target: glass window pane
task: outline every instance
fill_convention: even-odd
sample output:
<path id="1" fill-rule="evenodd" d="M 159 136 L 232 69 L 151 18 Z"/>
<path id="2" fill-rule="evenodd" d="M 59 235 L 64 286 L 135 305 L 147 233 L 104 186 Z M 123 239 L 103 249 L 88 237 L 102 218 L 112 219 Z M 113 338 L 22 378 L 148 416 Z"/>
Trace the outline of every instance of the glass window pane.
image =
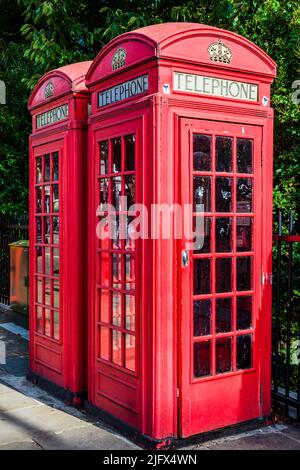
<path id="1" fill-rule="evenodd" d="M 44 166 L 45 164 L 44 173 L 45 171 L 44 177 L 44 181 L 50 181 L 50 154 L 46 154 L 44 157 Z"/>
<path id="2" fill-rule="evenodd" d="M 45 335 L 50 337 L 51 335 L 51 310 L 46 308 L 45 309 L 45 331 L 44 333 Z"/>
<path id="3" fill-rule="evenodd" d="M 121 326 L 122 320 L 122 294 L 121 294 L 117 292 L 112 292 L 112 324 L 116 326 Z"/>
<path id="4" fill-rule="evenodd" d="M 113 171 L 114 173 L 119 172 L 121 172 L 121 138 L 120 137 L 112 139 L 111 144 L 112 142 L 112 153 Z"/>
<path id="5" fill-rule="evenodd" d="M 59 282 L 58 280 L 54 280 L 53 283 L 53 307 L 55 308 L 59 308 L 59 300 L 60 296 L 58 295 L 60 294 L 59 289 Z"/>
<path id="6" fill-rule="evenodd" d="M 42 333 L 43 331 L 43 322 L 42 307 L 36 307 L 36 330 L 38 333 Z"/>
<path id="7" fill-rule="evenodd" d="M 37 278 L 37 287 L 36 298 L 38 303 L 43 304 L 43 279 L 41 278 Z"/>
<path id="8" fill-rule="evenodd" d="M 121 332 L 114 330 L 113 331 L 113 335 L 112 354 L 112 362 L 119 365 L 122 365 L 122 346 L 121 341 L 122 335 L 121 337 Z"/>
<path id="9" fill-rule="evenodd" d="M 251 217 L 237 217 L 236 235 L 236 239 L 237 251 L 241 252 L 250 251 L 252 250 L 253 237 L 252 228 L 253 222 Z"/>
<path id="10" fill-rule="evenodd" d="M 36 242 L 38 243 L 42 243 L 42 217 L 38 216 L 37 218 L 36 216 Z"/>
<path id="11" fill-rule="evenodd" d="M 231 212 L 232 210 L 232 178 L 226 177 L 216 177 L 216 211 L 219 212 Z"/>
<path id="12" fill-rule="evenodd" d="M 210 259 L 194 259 L 194 294 L 197 295 L 202 294 L 206 294 L 210 293 L 211 288 L 210 287 Z"/>
<path id="13" fill-rule="evenodd" d="M 195 216 L 193 220 L 193 230 L 196 235 L 194 243 L 194 253 L 211 253 L 211 217 L 205 217 L 203 221 L 203 216 Z"/>
<path id="14" fill-rule="evenodd" d="M 59 250 L 58 248 L 54 248 L 53 251 L 53 275 L 55 276 L 59 274 Z"/>
<path id="15" fill-rule="evenodd" d="M 237 207 L 236 211 L 239 213 L 245 213 L 252 212 L 252 186 L 253 182 L 251 178 L 238 178 L 237 181 Z"/>
<path id="16" fill-rule="evenodd" d="M 115 211 L 119 211 L 120 209 L 120 201 L 122 184 L 121 183 L 121 178 L 119 175 L 118 177 L 112 178 L 112 203 L 115 209 Z"/>
<path id="17" fill-rule="evenodd" d="M 120 289 L 122 286 L 122 255 L 113 253 L 112 258 L 112 279 L 113 287 L 116 288 Z M 107 257 L 107 254 L 103 253 L 104 257 L 106 255 Z"/>
<path id="18" fill-rule="evenodd" d="M 108 208 L 107 205 L 109 202 L 109 178 L 103 178 L 101 179 L 100 180 L 100 211 L 105 212 L 107 212 Z"/>
<path id="19" fill-rule="evenodd" d="M 53 244 L 59 244 L 59 217 L 56 216 L 52 218 L 53 220 L 52 226 L 53 234 Z"/>
<path id="20" fill-rule="evenodd" d="M 105 323 L 109 323 L 109 300 L 110 292 L 107 290 L 102 289 L 99 291 L 100 301 L 100 317 L 101 321 Z"/>
<path id="21" fill-rule="evenodd" d="M 193 134 L 193 151 L 194 171 L 211 171 L 211 136 L 207 135 L 197 134 Z"/>
<path id="22" fill-rule="evenodd" d="M 252 257 L 238 257 L 237 260 L 237 267 L 236 265 L 237 273 L 236 275 L 237 279 L 237 290 L 240 291 L 245 291 L 250 290 L 252 286 L 251 277 Z"/>
<path id="23" fill-rule="evenodd" d="M 232 250 L 232 218 L 225 217 L 227 218 L 216 218 L 216 252 L 231 252 Z"/>
<path id="24" fill-rule="evenodd" d="M 125 149 L 125 166 L 124 170 L 127 171 L 133 171 L 135 168 L 135 136 L 133 133 L 132 135 L 128 135 L 124 137 Z"/>
<path id="25" fill-rule="evenodd" d="M 211 374 L 211 341 L 203 341 L 205 342 L 194 343 L 194 377 L 196 378 L 204 376 L 207 376 Z"/>
<path id="26" fill-rule="evenodd" d="M 219 299 L 216 299 L 216 332 L 218 333 L 229 332 L 232 330 L 232 299 L 230 298 L 223 298 Z"/>
<path id="27" fill-rule="evenodd" d="M 59 178 L 59 163 L 58 152 L 54 152 L 53 154 L 52 152 L 52 158 L 53 172 L 52 177 L 53 181 L 57 181 Z"/>
<path id="28" fill-rule="evenodd" d="M 220 338 L 216 339 L 216 373 L 218 374 L 227 372 L 232 370 L 232 338 L 228 337 L 224 338 Z"/>
<path id="29" fill-rule="evenodd" d="M 45 256 L 45 274 L 51 274 L 51 251 L 50 247 L 45 247 L 45 252 L 44 250 Z"/>
<path id="30" fill-rule="evenodd" d="M 239 138 L 237 140 L 237 171 L 240 173 L 252 173 L 253 169 L 252 157 L 253 153 L 253 141 L 249 139 Z"/>
<path id="31" fill-rule="evenodd" d="M 109 286 L 110 284 L 110 254 L 107 252 L 101 252 L 99 256 L 99 260 L 100 264 L 99 266 L 100 272 L 100 285 L 105 286 Z"/>
<path id="32" fill-rule="evenodd" d="M 232 288 L 231 282 L 232 272 L 232 259 L 230 258 L 222 258 L 216 260 L 216 292 L 218 293 L 227 292 L 231 292 Z"/>
<path id="33" fill-rule="evenodd" d="M 133 331 L 135 331 L 135 296 L 131 295 L 126 295 L 125 298 L 125 313 L 126 311 L 125 325 L 126 329 Z"/>
<path id="34" fill-rule="evenodd" d="M 51 242 L 51 221 L 49 216 L 45 217 L 44 218 L 44 243 L 46 244 L 50 244 Z"/>
<path id="35" fill-rule="evenodd" d="M 237 369 L 247 369 L 252 367 L 252 335 L 239 335 L 241 336 L 237 336 Z"/>
<path id="36" fill-rule="evenodd" d="M 41 182 L 42 180 L 42 157 L 37 157 L 36 160 L 36 182 Z"/>
<path id="37" fill-rule="evenodd" d="M 53 212 L 59 212 L 59 188 L 57 184 L 54 184 L 53 187 Z"/>
<path id="38" fill-rule="evenodd" d="M 50 200 L 50 186 L 45 186 L 44 189 L 44 211 L 45 213 L 49 213 L 51 209 Z"/>
<path id="39" fill-rule="evenodd" d="M 109 360 L 109 328 L 102 326 L 100 326 L 100 357 L 105 360 Z"/>
<path id="40" fill-rule="evenodd" d="M 113 249 L 118 250 L 116 249 L 121 249 L 120 232 L 120 219 L 119 215 L 116 215 L 111 221 L 112 231 L 113 229 L 112 238 L 112 245 Z"/>
<path id="41" fill-rule="evenodd" d="M 54 311 L 53 316 L 54 326 L 53 337 L 55 340 L 59 340 L 60 338 L 59 323 L 60 325 L 59 317 L 59 313 L 58 311 Z"/>
<path id="42" fill-rule="evenodd" d="M 136 226 L 135 217 L 128 216 L 127 219 L 126 231 L 125 250 L 130 250 L 134 251 L 135 249 Z"/>
<path id="43" fill-rule="evenodd" d="M 36 268 L 38 273 L 43 273 L 43 269 L 42 254 L 42 249 L 41 247 L 37 247 L 35 248 L 36 252 Z"/>
<path id="44" fill-rule="evenodd" d="M 217 136 L 216 139 L 216 171 L 221 172 L 232 172 L 232 148 L 233 138 L 229 137 Z"/>
<path id="45" fill-rule="evenodd" d="M 36 211 L 37 213 L 42 212 L 42 187 L 40 186 L 36 188 Z"/>
<path id="46" fill-rule="evenodd" d="M 194 301 L 193 314 L 194 336 L 200 336 L 207 335 L 211 334 L 211 300 L 209 299 L 207 300 L 198 300 Z"/>
<path id="47" fill-rule="evenodd" d="M 125 282 L 125 286 L 126 290 L 134 290 L 135 288 L 135 260 L 133 256 L 127 255 L 125 257 L 125 271 L 126 275 Z"/>
<path id="48" fill-rule="evenodd" d="M 126 334 L 125 337 L 125 349 L 126 347 L 125 356 L 125 367 L 131 371 L 135 371 L 136 366 L 135 363 L 136 358 L 135 341 L 135 336 Z"/>
<path id="49" fill-rule="evenodd" d="M 127 210 L 129 210 L 131 206 L 135 204 L 135 176 L 133 175 L 127 175 L 129 176 L 125 176 L 125 193 L 127 205 Z"/>
<path id="50" fill-rule="evenodd" d="M 100 174 L 108 174 L 109 171 L 108 166 L 108 141 L 103 141 L 101 142 L 100 143 Z"/>
<path id="51" fill-rule="evenodd" d="M 44 289 L 45 287 L 44 299 L 45 305 L 51 306 L 51 282 L 50 278 L 45 277 L 47 278 L 45 278 Z"/>
<path id="52" fill-rule="evenodd" d="M 252 296 L 239 296 L 241 297 L 237 297 L 237 312 L 236 314 L 237 318 L 236 320 L 237 324 L 237 328 L 238 330 L 249 329 L 252 327 Z"/>
<path id="53" fill-rule="evenodd" d="M 206 177 L 194 176 L 193 180 L 194 182 L 194 187 L 193 191 L 194 197 L 194 210 L 197 212 L 203 212 L 201 211 L 210 212 L 211 210 L 211 177 Z"/>

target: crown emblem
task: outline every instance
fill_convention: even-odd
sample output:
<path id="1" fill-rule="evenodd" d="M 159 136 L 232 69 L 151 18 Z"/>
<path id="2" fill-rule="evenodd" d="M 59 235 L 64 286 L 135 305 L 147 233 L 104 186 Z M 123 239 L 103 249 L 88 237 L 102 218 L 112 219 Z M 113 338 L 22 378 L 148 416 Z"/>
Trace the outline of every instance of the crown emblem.
<path id="1" fill-rule="evenodd" d="M 49 98 L 49 97 L 53 96 L 54 92 L 54 87 L 52 81 L 49 81 L 45 88 L 44 93 L 45 98 Z"/>
<path id="2" fill-rule="evenodd" d="M 127 54 L 125 49 L 123 48 L 118 48 L 112 58 L 112 70 L 116 70 L 124 66 L 125 64 Z"/>
<path id="3" fill-rule="evenodd" d="M 209 57 L 211 61 L 225 63 L 230 65 L 231 61 L 233 54 L 230 48 L 224 44 L 223 43 L 221 39 L 218 39 L 218 41 L 210 45 L 208 48 Z"/>

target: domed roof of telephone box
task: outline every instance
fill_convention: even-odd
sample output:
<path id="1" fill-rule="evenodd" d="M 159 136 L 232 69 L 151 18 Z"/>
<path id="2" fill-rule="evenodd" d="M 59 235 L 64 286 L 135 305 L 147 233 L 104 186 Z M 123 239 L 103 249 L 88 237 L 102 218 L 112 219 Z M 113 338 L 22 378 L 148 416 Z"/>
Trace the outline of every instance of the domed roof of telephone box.
<path id="1" fill-rule="evenodd" d="M 275 78 L 276 72 L 276 64 L 263 50 L 247 39 L 233 32 L 202 24 L 194 23 L 175 22 L 169 23 L 156 24 L 125 33 L 113 39 L 102 49 L 93 62 L 86 76 L 87 86 L 104 79 L 110 75 L 118 73 L 126 69 L 133 68 L 138 64 L 154 58 L 193 64 L 204 65 L 211 67 L 218 67 L 234 71 L 248 72 L 254 75 L 262 75 Z"/>
<path id="2" fill-rule="evenodd" d="M 92 63 L 92 61 L 83 61 L 58 68 L 50 71 L 41 77 L 35 86 L 30 96 L 28 103 L 28 108 L 31 109 L 37 106 L 40 106 L 71 92 L 75 93 L 86 92 L 88 91 L 85 80 L 86 74 Z"/>

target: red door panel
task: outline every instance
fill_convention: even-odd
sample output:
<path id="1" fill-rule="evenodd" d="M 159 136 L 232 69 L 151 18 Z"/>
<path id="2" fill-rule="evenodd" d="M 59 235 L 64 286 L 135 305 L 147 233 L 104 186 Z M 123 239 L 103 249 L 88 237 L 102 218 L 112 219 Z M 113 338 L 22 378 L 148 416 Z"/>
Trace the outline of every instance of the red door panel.
<path id="1" fill-rule="evenodd" d="M 259 351 L 261 347 L 259 333 L 260 311 L 261 179 L 261 127 L 255 126 L 209 121 L 183 119 L 181 123 L 181 202 L 189 212 L 191 228 L 197 232 L 200 240 L 189 247 L 189 236 L 185 234 L 181 244 L 181 299 L 180 332 L 181 343 L 180 358 L 180 435 L 184 437 L 234 424 L 260 416 L 260 374 Z"/>

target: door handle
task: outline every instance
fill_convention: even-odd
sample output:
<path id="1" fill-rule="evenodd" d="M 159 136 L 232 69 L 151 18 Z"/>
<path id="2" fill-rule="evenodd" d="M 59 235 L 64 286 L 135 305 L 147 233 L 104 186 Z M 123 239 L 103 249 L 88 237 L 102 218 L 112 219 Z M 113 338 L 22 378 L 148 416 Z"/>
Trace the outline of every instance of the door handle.
<path id="1" fill-rule="evenodd" d="M 188 251 L 186 250 L 182 250 L 182 255 L 181 253 L 182 261 L 182 267 L 186 267 L 188 266 L 189 258 Z"/>

